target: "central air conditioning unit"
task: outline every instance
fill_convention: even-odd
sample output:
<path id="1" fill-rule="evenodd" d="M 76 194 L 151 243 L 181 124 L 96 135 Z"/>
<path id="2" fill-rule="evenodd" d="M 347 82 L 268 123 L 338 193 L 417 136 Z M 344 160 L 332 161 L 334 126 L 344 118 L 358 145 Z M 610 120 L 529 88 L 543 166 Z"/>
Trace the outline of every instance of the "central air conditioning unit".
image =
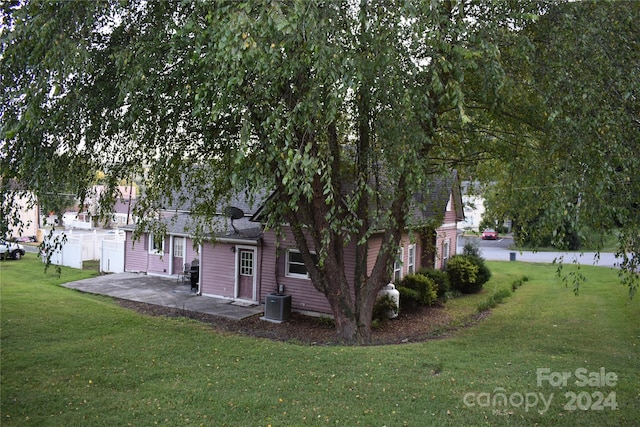
<path id="1" fill-rule="evenodd" d="M 281 322 L 289 320 L 291 315 L 291 295 L 285 295 L 276 293 L 272 293 L 266 296 L 264 316 L 262 319 L 277 322 Z"/>

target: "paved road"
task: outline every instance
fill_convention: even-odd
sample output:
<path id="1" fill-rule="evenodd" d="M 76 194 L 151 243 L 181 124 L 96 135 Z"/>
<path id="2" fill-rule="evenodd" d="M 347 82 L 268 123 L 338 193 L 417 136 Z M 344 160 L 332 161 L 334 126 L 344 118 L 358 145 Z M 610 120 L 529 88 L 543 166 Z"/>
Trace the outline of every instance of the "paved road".
<path id="1" fill-rule="evenodd" d="M 610 267 L 619 267 L 620 259 L 615 258 L 614 253 L 600 253 L 599 256 L 594 252 L 544 252 L 522 251 L 512 249 L 513 241 L 510 237 L 502 238 L 496 241 L 485 241 L 475 237 L 460 237 L 458 240 L 458 253 L 461 253 L 463 247 L 467 241 L 477 242 L 480 249 L 482 257 L 487 260 L 506 261 L 510 261 L 511 254 L 515 253 L 516 261 L 551 263 L 555 260 L 562 258 L 563 263 L 568 264 L 576 262 L 586 265 L 594 265 Z"/>

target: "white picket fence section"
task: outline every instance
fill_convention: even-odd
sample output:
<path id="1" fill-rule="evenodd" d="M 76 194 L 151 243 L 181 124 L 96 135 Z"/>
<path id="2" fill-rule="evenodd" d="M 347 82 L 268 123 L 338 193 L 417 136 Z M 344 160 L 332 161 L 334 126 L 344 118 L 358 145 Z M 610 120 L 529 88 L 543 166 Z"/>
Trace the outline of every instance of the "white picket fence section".
<path id="1" fill-rule="evenodd" d="M 123 232 L 106 232 L 94 230 L 88 233 L 84 232 L 77 233 L 71 230 L 57 233 L 51 238 L 60 240 L 66 235 L 66 242 L 51 254 L 51 264 L 60 265 L 81 269 L 83 261 L 100 260 L 101 272 L 124 272 L 124 242 L 125 236 Z"/>

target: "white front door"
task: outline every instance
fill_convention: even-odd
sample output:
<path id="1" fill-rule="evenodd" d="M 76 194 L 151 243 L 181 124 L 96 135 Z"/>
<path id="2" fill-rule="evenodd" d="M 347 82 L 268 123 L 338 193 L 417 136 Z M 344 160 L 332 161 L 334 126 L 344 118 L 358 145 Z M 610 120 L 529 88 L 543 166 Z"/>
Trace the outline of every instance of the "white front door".
<path id="1" fill-rule="evenodd" d="M 256 299 L 256 280 L 255 249 L 251 248 L 238 248 L 237 250 L 236 267 L 236 298 L 255 301 Z"/>
<path id="2" fill-rule="evenodd" d="M 180 274 L 184 272 L 185 267 L 186 241 L 186 237 L 173 237 L 172 260 L 172 274 Z"/>

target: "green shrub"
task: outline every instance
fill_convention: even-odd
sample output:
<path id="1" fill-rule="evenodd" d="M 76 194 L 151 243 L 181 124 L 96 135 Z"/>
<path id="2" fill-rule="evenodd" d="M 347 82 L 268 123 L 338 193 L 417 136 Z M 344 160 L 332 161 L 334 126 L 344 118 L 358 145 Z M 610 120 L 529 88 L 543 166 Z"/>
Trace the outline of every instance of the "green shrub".
<path id="1" fill-rule="evenodd" d="M 446 272 L 439 270 L 424 268 L 419 270 L 418 270 L 417 274 L 423 275 L 429 278 L 434 281 L 437 287 L 437 298 L 443 298 L 450 290 L 449 278 Z"/>
<path id="2" fill-rule="evenodd" d="M 514 280 L 512 283 L 511 287 L 514 292 L 521 286 L 522 286 L 524 282 L 528 281 L 530 279 L 526 276 L 524 276 L 520 279 Z"/>
<path id="3" fill-rule="evenodd" d="M 455 289 L 463 293 L 477 293 L 482 287 L 482 283 L 478 284 L 478 276 L 479 268 L 476 257 L 465 255 L 456 255 L 449 260 L 447 264 L 446 271 L 448 275 L 451 286 Z"/>
<path id="4" fill-rule="evenodd" d="M 481 257 L 481 254 L 479 246 L 477 242 L 478 241 L 472 241 L 468 240 L 465 244 L 463 248 L 463 252 L 461 252 L 465 255 L 470 255 L 478 257 Z"/>
<path id="5" fill-rule="evenodd" d="M 378 298 L 374 306 L 373 311 L 373 320 L 383 321 L 389 318 L 391 313 L 398 314 L 399 307 L 390 295 L 387 294 L 382 297 Z"/>
<path id="6" fill-rule="evenodd" d="M 512 282 L 511 287 L 512 291 L 514 292 L 522 285 L 522 281 L 519 279 Z"/>
<path id="7" fill-rule="evenodd" d="M 511 291 L 507 289 L 501 289 L 495 293 L 493 297 L 493 298 L 498 304 L 500 303 L 511 295 Z"/>
<path id="8" fill-rule="evenodd" d="M 503 300 L 511 295 L 511 291 L 507 289 L 501 289 L 493 295 L 488 298 L 483 302 L 479 303 L 477 307 L 478 312 L 482 312 L 490 309 L 495 307 L 503 301 Z"/>
<path id="9" fill-rule="evenodd" d="M 480 313 L 488 310 L 495 307 L 496 305 L 495 300 L 492 298 L 488 298 L 487 300 L 482 302 L 478 304 L 477 309 Z"/>
<path id="10" fill-rule="evenodd" d="M 482 287 L 485 283 L 489 281 L 491 277 L 491 273 L 489 269 L 486 265 L 483 258 L 475 256 L 471 256 L 471 260 L 478 266 L 478 273 L 476 281 L 477 286 Z"/>
<path id="11" fill-rule="evenodd" d="M 416 302 L 421 305 L 432 305 L 437 299 L 437 284 L 430 278 L 421 274 L 412 274 L 404 277 L 399 284 L 400 287 L 407 288 L 417 292 L 417 297 Z"/>
<path id="12" fill-rule="evenodd" d="M 467 242 L 463 249 L 463 254 L 457 256 L 462 256 L 466 257 L 478 266 L 477 276 L 475 285 L 478 287 L 478 291 L 490 278 L 492 274 L 486 265 L 483 257 L 481 256 L 480 249 L 477 244 Z"/>
<path id="13" fill-rule="evenodd" d="M 403 286 L 398 286 L 397 289 L 400 294 L 400 304 L 403 308 L 403 310 L 406 308 L 413 308 L 419 305 L 419 300 L 420 298 L 418 290 L 408 288 Z"/>
<path id="14" fill-rule="evenodd" d="M 470 294 L 478 292 L 491 277 L 491 272 L 485 263 L 483 258 L 473 255 L 455 255 L 447 264 L 447 272 L 451 286 L 463 293 Z M 472 280 L 473 275 L 471 271 L 465 272 L 464 271 L 460 272 L 459 267 L 456 263 L 466 265 L 471 265 L 475 266 L 475 276 Z M 454 263 L 453 272 L 449 272 L 449 265 L 453 259 L 457 259 Z M 455 279 L 457 284 L 453 284 Z"/>

